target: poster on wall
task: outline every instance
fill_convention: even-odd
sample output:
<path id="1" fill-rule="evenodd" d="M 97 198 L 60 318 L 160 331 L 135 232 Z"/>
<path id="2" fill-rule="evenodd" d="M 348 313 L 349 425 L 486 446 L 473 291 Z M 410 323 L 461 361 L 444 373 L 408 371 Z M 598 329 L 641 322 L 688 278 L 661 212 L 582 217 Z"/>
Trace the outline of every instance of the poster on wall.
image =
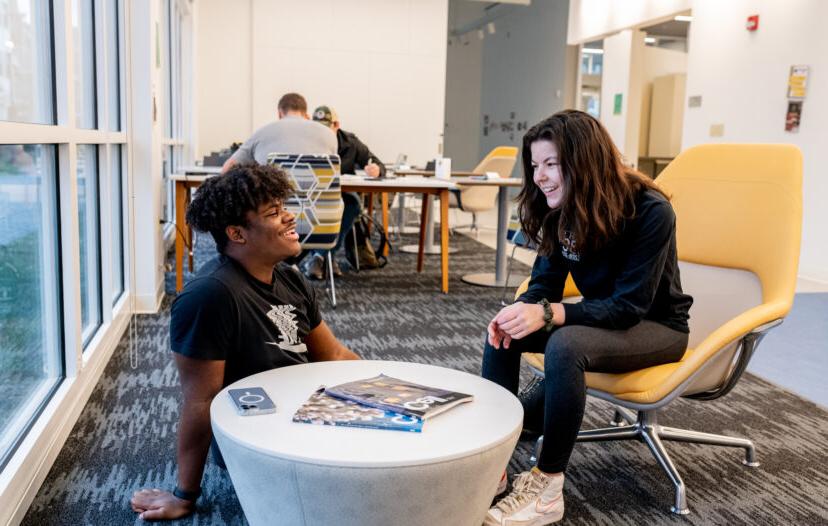
<path id="1" fill-rule="evenodd" d="M 785 126 L 785 131 L 793 133 L 798 133 L 800 124 L 802 105 L 802 101 L 789 101 L 786 115 Z"/>
<path id="2" fill-rule="evenodd" d="M 803 65 L 793 65 L 790 69 L 788 84 L 788 99 L 804 99 L 806 96 L 807 86 L 807 82 L 809 74 L 809 66 Z"/>
<path id="3" fill-rule="evenodd" d="M 623 95 L 620 93 L 618 93 L 614 95 L 614 99 L 613 114 L 616 115 L 620 115 L 622 111 L 622 107 Z"/>
<path id="4" fill-rule="evenodd" d="M 515 141 L 515 132 L 525 132 L 528 128 L 528 123 L 526 120 L 522 121 L 516 121 L 516 112 L 510 112 L 508 119 L 497 122 L 486 113 L 483 117 L 483 127 L 482 134 L 485 138 L 496 132 L 500 132 L 508 135 L 508 139 L 511 143 Z"/>

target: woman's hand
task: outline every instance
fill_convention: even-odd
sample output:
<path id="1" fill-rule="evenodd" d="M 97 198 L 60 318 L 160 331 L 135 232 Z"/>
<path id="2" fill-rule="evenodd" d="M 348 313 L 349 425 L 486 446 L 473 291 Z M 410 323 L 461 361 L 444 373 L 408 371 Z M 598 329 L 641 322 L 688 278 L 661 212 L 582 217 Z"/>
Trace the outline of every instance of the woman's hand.
<path id="1" fill-rule="evenodd" d="M 511 337 L 499 329 L 497 322 L 497 315 L 489 324 L 487 328 L 488 334 L 488 341 L 495 349 L 500 348 L 502 343 L 503 348 L 508 349 L 511 341 Z"/>
<path id="2" fill-rule="evenodd" d="M 520 339 L 544 327 L 545 323 L 544 318 L 544 310 L 543 306 L 535 304 L 527 304 L 522 302 L 518 302 L 502 309 L 498 314 L 493 321 L 499 330 L 511 339 Z M 504 345 L 506 349 L 509 345 Z"/>

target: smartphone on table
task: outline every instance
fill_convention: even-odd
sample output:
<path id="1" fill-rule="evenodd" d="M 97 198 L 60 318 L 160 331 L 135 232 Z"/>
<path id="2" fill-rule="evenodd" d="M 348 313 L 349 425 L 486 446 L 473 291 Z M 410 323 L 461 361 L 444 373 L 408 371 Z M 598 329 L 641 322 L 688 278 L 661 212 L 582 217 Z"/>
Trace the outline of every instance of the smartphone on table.
<path id="1" fill-rule="evenodd" d="M 247 416 L 272 413 L 276 412 L 276 405 L 262 387 L 249 387 L 238 389 L 229 389 L 228 393 L 239 415 Z"/>

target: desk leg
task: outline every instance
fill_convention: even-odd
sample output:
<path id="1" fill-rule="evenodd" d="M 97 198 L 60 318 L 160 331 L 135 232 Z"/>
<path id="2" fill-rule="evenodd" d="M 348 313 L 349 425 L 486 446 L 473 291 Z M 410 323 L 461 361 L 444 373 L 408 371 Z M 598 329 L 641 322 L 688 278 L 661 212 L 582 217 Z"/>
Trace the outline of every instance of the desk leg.
<path id="1" fill-rule="evenodd" d="M 434 216 L 431 212 L 431 206 L 428 207 L 429 212 L 426 220 L 426 235 L 424 253 L 430 255 L 437 255 L 441 254 L 440 247 L 434 244 L 434 225 L 435 221 Z M 409 253 L 418 253 L 420 249 L 414 245 L 405 245 L 400 248 L 400 252 Z M 432 194 L 424 194 L 422 199 L 429 201 L 433 200 Z M 457 250 L 449 248 L 449 253 L 453 253 Z M 423 220 L 421 215 L 421 221 Z"/>
<path id="2" fill-rule="evenodd" d="M 183 287 L 183 262 L 184 240 L 183 235 L 185 218 L 185 213 L 187 190 L 185 182 L 181 181 L 176 181 L 175 186 L 176 215 L 175 248 L 176 272 L 176 292 L 179 292 Z"/>
<path id="3" fill-rule="evenodd" d="M 380 194 L 382 217 L 382 222 L 385 235 L 386 239 L 388 239 L 388 226 L 389 220 L 388 199 L 388 195 L 385 191 Z M 382 255 L 386 257 L 389 255 L 389 247 L 387 243 L 384 247 Z"/>
<path id="4" fill-rule="evenodd" d="M 429 212 L 429 202 L 427 194 L 423 194 L 420 223 L 419 242 L 418 251 L 417 272 L 421 272 L 423 267 L 424 252 L 425 246 L 427 223 L 427 216 Z"/>
<path id="5" fill-rule="evenodd" d="M 442 276 L 441 287 L 442 292 L 447 294 L 449 287 L 448 261 L 449 251 L 448 241 L 449 237 L 448 232 L 448 220 L 449 198 L 448 190 L 443 189 L 440 193 L 441 211 L 441 273 Z"/>
<path id="6" fill-rule="evenodd" d="M 367 210 L 367 213 L 370 218 L 373 219 L 374 215 L 373 216 L 374 204 L 374 193 L 368 193 L 369 198 Z M 371 221 L 369 221 L 366 227 L 367 229 L 367 233 L 370 237 L 371 229 Z"/>

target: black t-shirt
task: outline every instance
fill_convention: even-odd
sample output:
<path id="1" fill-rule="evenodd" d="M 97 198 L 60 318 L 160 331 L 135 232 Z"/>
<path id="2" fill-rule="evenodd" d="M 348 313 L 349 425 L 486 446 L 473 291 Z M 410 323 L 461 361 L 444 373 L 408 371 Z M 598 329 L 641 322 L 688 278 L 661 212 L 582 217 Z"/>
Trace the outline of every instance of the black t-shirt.
<path id="1" fill-rule="evenodd" d="M 209 262 L 173 302 L 171 311 L 170 338 L 173 351 L 192 358 L 210 360 L 226 360 L 224 386 L 247 376 L 271 369 L 309 362 L 304 339 L 321 321 L 315 291 L 297 271 L 282 263 L 273 270 L 273 284 L 266 284 L 254 278 L 234 259 L 222 255 Z"/>
<path id="2" fill-rule="evenodd" d="M 645 319 L 658 322 L 680 332 L 689 333 L 688 320 L 692 297 L 682 292 L 676 249 L 676 217 L 670 202 L 659 193 L 652 190 L 639 192 L 635 203 L 636 211 L 634 217 L 626 221 L 619 236 L 594 253 L 582 255 L 568 245 L 577 245 L 577 240 L 567 239 L 567 245 L 555 240 L 552 254 L 548 257 L 538 256 L 534 265 L 528 290 L 517 300 L 536 304 L 542 297 L 551 302 L 560 302 L 567 274 L 571 274 L 584 300 L 575 304 L 564 304 L 565 324 L 590 326 L 612 329 L 626 329 Z"/>

